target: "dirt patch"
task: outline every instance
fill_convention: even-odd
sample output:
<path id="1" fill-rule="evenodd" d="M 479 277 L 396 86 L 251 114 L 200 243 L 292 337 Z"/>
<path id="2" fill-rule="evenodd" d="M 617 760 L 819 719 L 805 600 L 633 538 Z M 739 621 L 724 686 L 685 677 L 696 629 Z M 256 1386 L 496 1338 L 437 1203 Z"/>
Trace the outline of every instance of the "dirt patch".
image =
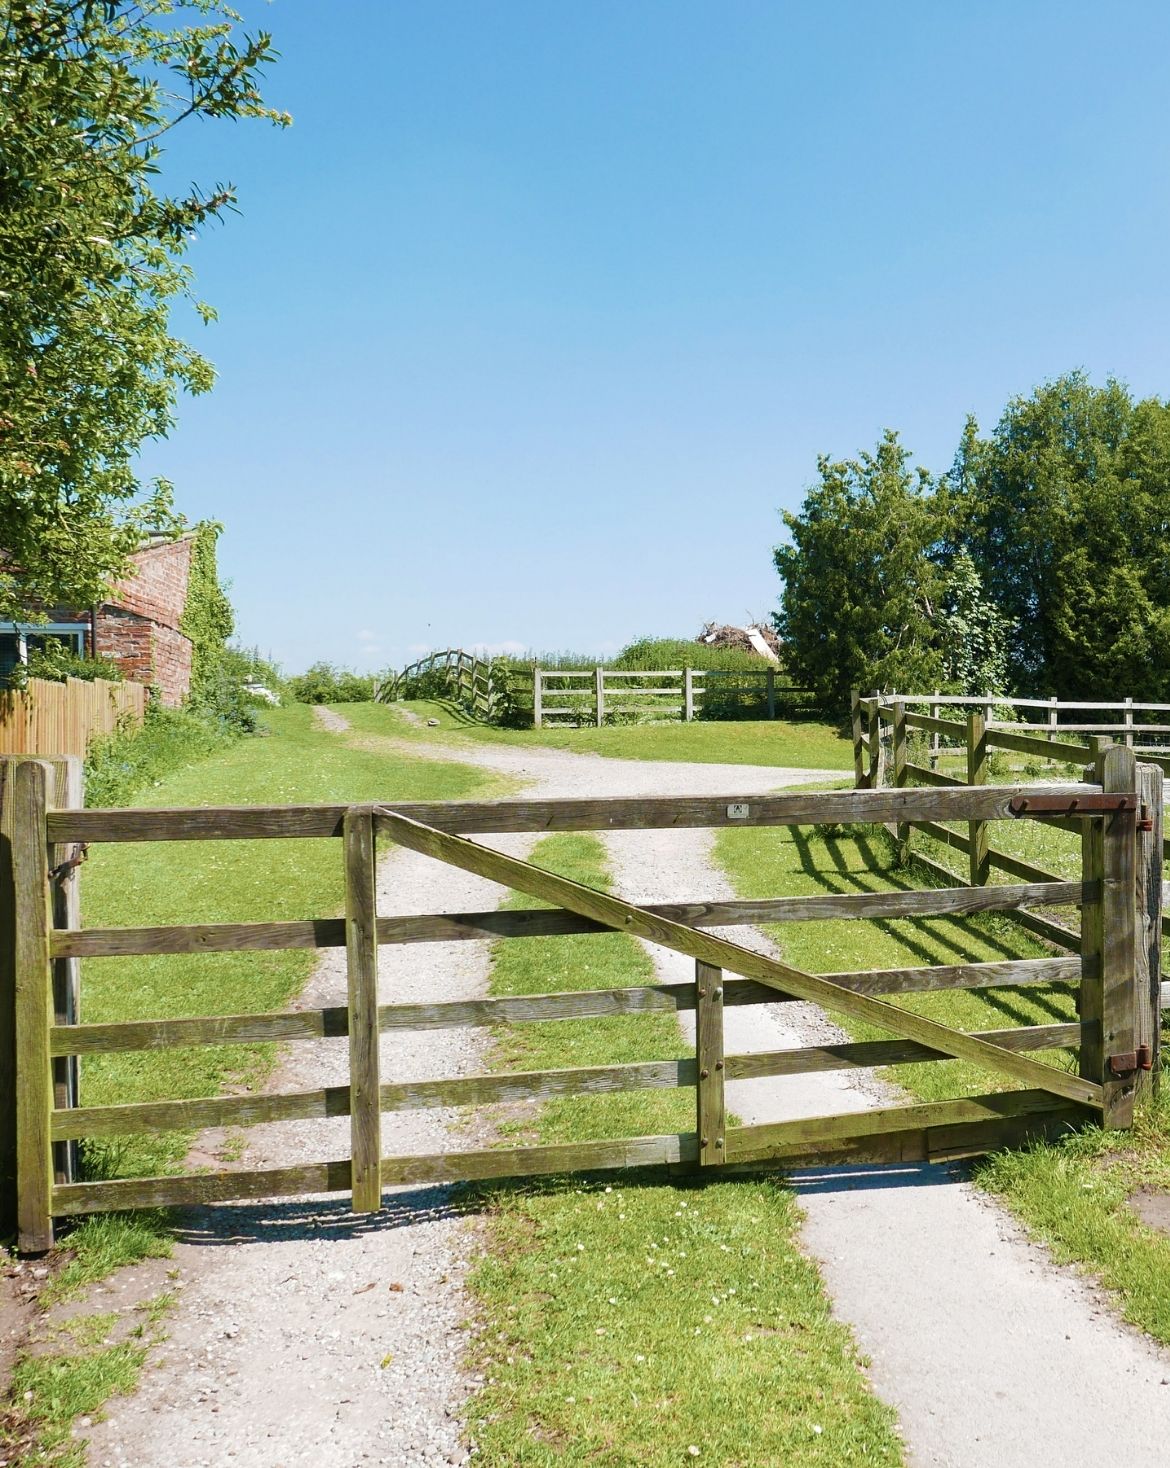
<path id="1" fill-rule="evenodd" d="M 1127 1199 L 1129 1205 L 1143 1223 L 1170 1235 L 1170 1192 L 1153 1188 L 1141 1188 Z"/>

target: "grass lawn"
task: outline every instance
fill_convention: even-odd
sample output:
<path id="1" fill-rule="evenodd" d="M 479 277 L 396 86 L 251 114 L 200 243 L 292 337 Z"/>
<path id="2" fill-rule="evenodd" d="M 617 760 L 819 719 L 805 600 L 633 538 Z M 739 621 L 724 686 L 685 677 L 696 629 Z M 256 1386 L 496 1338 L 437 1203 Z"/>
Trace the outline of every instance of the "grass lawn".
<path id="1" fill-rule="evenodd" d="M 810 721 L 702 721 L 595 727 L 506 730 L 475 723 L 458 708 L 448 703 L 408 702 L 394 705 L 360 704 L 339 705 L 336 710 L 363 732 L 450 743 L 462 738 L 477 743 L 501 743 L 523 748 L 542 747 L 628 759 L 783 766 L 805 769 L 852 770 L 852 745 L 832 725 Z M 402 715 L 404 710 L 425 719 L 438 718 L 437 729 L 413 724 Z"/>
<path id="2" fill-rule="evenodd" d="M 1132 1133 L 1105 1133 L 1095 1127 L 1059 1142 L 995 1156 L 976 1165 L 975 1178 L 998 1195 L 1059 1259 L 1079 1264 L 1114 1292 L 1124 1318 L 1170 1345 L 1170 1236 L 1142 1222 L 1127 1200 L 1140 1188 L 1170 1191 L 1170 1092 L 1164 1085 L 1164 1099 L 1143 1109 Z M 874 922 L 848 921 L 774 925 L 769 930 L 788 960 L 816 972 L 1038 956 L 1042 946 L 1003 915 L 986 914 L 960 921 L 940 918 Z M 888 837 L 878 828 L 848 827 L 834 832 L 729 830 L 718 837 L 717 856 L 741 896 L 785 896 L 831 891 L 876 891 L 932 884 L 920 872 L 899 870 Z M 1005 989 L 896 997 L 893 1001 L 966 1031 L 1075 1019 L 1071 988 Z M 1078 837 L 1030 822 L 998 822 L 992 828 L 992 843 L 1069 878 L 1080 873 Z M 913 1095 L 932 1100 L 996 1088 L 997 1078 L 957 1060 L 892 1068 L 890 1074 Z M 915 835 L 915 846 L 958 873 L 963 858 Z M 1072 1052 L 1044 1051 L 1033 1058 L 1071 1067 Z M 870 1033 L 850 1022 L 850 1032 L 867 1039 Z M 1068 922 L 1067 908 L 1055 912 Z"/>
<path id="3" fill-rule="evenodd" d="M 871 1394 L 849 1330 L 834 1321 L 817 1272 L 796 1245 L 800 1210 L 779 1180 L 668 1184 L 625 1173 L 607 1183 L 577 1181 L 491 1192 L 490 1251 L 471 1277 L 479 1315 L 471 1356 L 487 1383 L 473 1404 L 468 1431 L 485 1465 L 589 1463 L 669 1465 L 691 1460 L 726 1465 L 854 1465 L 903 1461 L 893 1412 Z M 502 942 L 496 945 L 491 991 L 504 995 L 637 984 L 652 980 L 651 960 L 633 938 L 617 934 Z M 651 1013 L 618 1018 L 515 1026 L 497 1039 L 500 1066 L 523 1069 L 681 1055 L 685 1048 L 675 1016 Z M 559 1099 L 512 1121 L 512 1130 L 544 1142 L 694 1129 L 694 1097 L 689 1090 Z M 593 836 L 557 835 L 538 844 L 535 860 L 595 887 L 608 887 L 602 844 Z"/>

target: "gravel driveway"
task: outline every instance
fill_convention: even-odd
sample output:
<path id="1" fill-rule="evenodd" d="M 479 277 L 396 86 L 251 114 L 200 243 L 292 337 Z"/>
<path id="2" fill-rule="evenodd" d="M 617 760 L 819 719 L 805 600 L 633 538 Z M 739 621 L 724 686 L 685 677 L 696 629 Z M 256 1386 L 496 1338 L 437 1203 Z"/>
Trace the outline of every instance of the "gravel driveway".
<path id="1" fill-rule="evenodd" d="M 460 1413 L 477 1382 L 460 1372 L 465 1268 L 480 1246 L 475 1224 L 449 1211 L 447 1189 L 394 1189 L 376 1220 L 354 1220 L 343 1205 L 310 1200 L 227 1206 L 191 1217 L 175 1253 L 183 1287 L 168 1340 L 133 1398 L 111 1402 L 108 1421 L 90 1430 L 92 1463 L 197 1468 L 238 1462 L 252 1468 L 352 1468 L 365 1462 L 390 1468 L 464 1462 Z M 1030 1468 L 1039 1463 L 1116 1459 L 1141 1468 L 1162 1464 L 1170 1430 L 1170 1358 L 1108 1315 L 1087 1284 L 1053 1266 L 1001 1211 L 948 1169 L 903 1167 L 811 1172 L 799 1177 L 809 1249 L 820 1259 L 836 1308 L 871 1358 L 874 1386 L 900 1413 L 912 1464 L 966 1468 Z M 411 754 L 469 762 L 525 780 L 528 794 L 553 796 L 716 794 L 751 797 L 787 784 L 833 777 L 819 771 L 610 760 L 552 750 L 410 744 Z M 726 879 L 712 867 L 710 832 L 610 832 L 607 840 L 619 891 L 634 900 L 660 901 L 731 896 Z M 379 967 L 384 1000 L 472 997 L 486 990 L 489 954 L 479 943 L 385 947 Z M 728 1101 L 746 1121 L 864 1109 L 884 1090 L 863 1074 L 828 1073 L 734 1084 Z M 491 907 L 504 895 L 494 884 L 398 850 L 380 867 L 379 910 L 384 914 Z M 456 1030 L 385 1036 L 382 1067 L 387 1079 L 466 1074 L 483 1068 L 478 1031 Z M 840 1034 L 818 1011 L 799 1004 L 727 1012 L 729 1049 L 773 1049 Z M 346 1154 L 349 1121 L 342 1118 L 253 1129 L 245 1161 L 256 1165 Z M 384 1117 L 384 1148 L 389 1154 L 474 1144 L 452 1113 L 411 1111 Z M 293 1047 L 278 1081 L 282 1089 L 345 1083 L 345 1041 Z M 303 996 L 305 1007 L 345 1001 L 344 954 L 328 953 Z M 652 948 L 663 978 L 691 977 L 690 960 Z M 533 838 L 505 838 L 498 848 L 523 855 Z M 766 946 L 764 938 L 737 928 L 736 938 Z"/>

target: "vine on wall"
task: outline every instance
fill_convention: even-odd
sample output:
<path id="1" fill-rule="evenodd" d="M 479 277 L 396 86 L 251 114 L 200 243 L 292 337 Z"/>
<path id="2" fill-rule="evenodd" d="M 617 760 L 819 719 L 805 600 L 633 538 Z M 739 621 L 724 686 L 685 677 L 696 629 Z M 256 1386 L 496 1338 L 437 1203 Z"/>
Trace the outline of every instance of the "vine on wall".
<path id="1" fill-rule="evenodd" d="M 192 644 L 192 672 L 189 698 L 193 705 L 207 707 L 215 704 L 219 694 L 221 672 L 226 644 L 234 630 L 234 612 L 218 576 L 216 546 L 223 525 L 212 521 L 203 521 L 194 528 L 187 596 L 179 628 Z"/>

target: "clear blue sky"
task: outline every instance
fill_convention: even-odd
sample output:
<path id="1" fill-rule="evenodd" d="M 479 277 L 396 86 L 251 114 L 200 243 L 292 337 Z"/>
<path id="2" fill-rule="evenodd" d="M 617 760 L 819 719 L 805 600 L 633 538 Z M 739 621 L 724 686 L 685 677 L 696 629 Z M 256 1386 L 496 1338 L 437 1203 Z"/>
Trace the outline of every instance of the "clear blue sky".
<path id="1" fill-rule="evenodd" d="M 238 184 L 242 214 L 200 240 L 190 257 L 221 322 L 193 336 L 220 368 L 215 393 L 183 404 L 180 429 L 145 455 L 145 470 L 173 478 L 185 513 L 222 520 L 221 565 L 232 583 L 242 639 L 270 651 L 292 672 L 320 657 L 372 669 L 447 643 L 611 650 L 638 634 L 693 635 L 702 620 L 767 615 L 779 591 L 771 560 L 781 508 L 799 506 L 820 452 L 849 457 L 894 426 L 923 464 L 947 468 L 968 411 L 989 426 L 1008 397 L 1072 367 L 1123 377 L 1139 394 L 1170 393 L 1170 5 L 1065 1 L 574 0 L 243 0 L 250 26 L 272 29 L 283 58 L 269 76 L 269 100 L 295 114 L 292 129 L 205 124 L 172 141 L 173 176 Z"/>

